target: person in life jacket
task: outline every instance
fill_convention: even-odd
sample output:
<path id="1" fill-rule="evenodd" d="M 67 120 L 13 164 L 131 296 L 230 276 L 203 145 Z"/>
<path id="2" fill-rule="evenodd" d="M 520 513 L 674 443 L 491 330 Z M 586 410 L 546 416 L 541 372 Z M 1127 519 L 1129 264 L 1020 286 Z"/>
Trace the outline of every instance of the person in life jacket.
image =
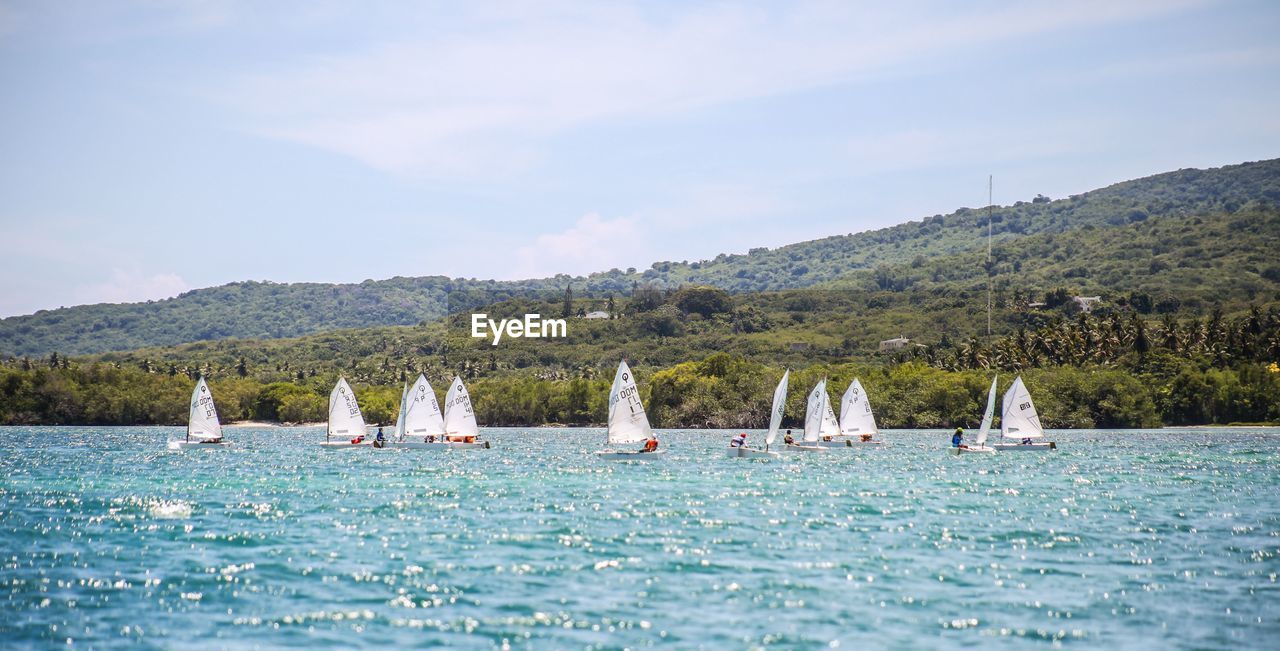
<path id="1" fill-rule="evenodd" d="M 747 436 L 745 432 L 743 432 L 731 439 L 730 443 L 730 447 L 741 447 L 745 446 Z"/>
<path id="2" fill-rule="evenodd" d="M 374 447 L 381 448 L 385 446 L 386 441 L 382 427 L 379 427 L 376 434 L 374 443 Z"/>
<path id="3" fill-rule="evenodd" d="M 794 439 L 792 435 L 792 432 L 789 428 L 784 435 L 784 444 L 789 445 L 794 444 Z"/>
<path id="4" fill-rule="evenodd" d="M 646 440 L 643 448 L 641 452 L 655 452 L 658 448 L 658 441 L 655 435 L 651 434 L 650 438 Z"/>
<path id="5" fill-rule="evenodd" d="M 951 440 L 952 447 L 961 448 L 968 447 L 963 444 L 963 428 L 956 428 L 956 429 Z"/>

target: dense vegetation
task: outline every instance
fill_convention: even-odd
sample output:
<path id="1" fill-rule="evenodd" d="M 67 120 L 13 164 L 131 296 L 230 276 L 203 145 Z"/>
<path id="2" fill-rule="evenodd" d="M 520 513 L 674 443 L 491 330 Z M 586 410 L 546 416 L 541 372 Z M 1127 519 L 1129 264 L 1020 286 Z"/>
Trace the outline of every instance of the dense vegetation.
<path id="1" fill-rule="evenodd" d="M 655 425 L 668 427 L 760 427 L 783 364 L 794 370 L 788 422 L 796 427 L 802 414 L 804 389 L 829 376 L 834 398 L 853 377 L 862 378 L 886 427 L 942 427 L 970 423 L 981 408 L 991 372 L 999 371 L 1007 385 L 1014 373 L 1022 373 L 1035 394 L 1046 425 L 1059 427 L 1138 427 L 1165 424 L 1280 422 L 1280 308 L 1255 306 L 1230 317 L 1217 308 L 1202 319 L 1173 313 L 1145 316 L 1154 301 L 1140 291 L 1125 296 L 1125 306 L 1066 316 L 1068 303 L 1048 311 L 1008 313 L 1041 325 L 1019 328 L 988 343 L 973 336 L 961 342 L 944 335 L 930 347 L 908 348 L 877 360 L 852 361 L 839 347 L 733 346 L 764 333 L 773 317 L 769 305 L 806 310 L 797 314 L 823 315 L 848 297 L 808 291 L 734 297 L 713 287 L 689 287 L 675 292 L 643 291 L 615 306 L 623 319 L 574 322 L 594 330 L 595 342 L 518 341 L 514 346 L 469 345 L 450 350 L 449 340 L 460 340 L 441 325 L 397 330 L 398 340 L 380 330 L 318 335 L 294 341 L 199 343 L 149 355 L 112 355 L 73 359 L 52 354 L 46 360 L 11 359 L 0 365 L 0 423 L 141 424 L 183 422 L 187 393 L 197 375 L 209 376 L 224 419 L 315 421 L 326 417 L 326 396 L 339 373 L 356 380 L 359 399 L 370 422 L 394 421 L 400 385 L 422 371 L 440 389 L 457 372 L 467 377 L 481 421 L 489 425 L 598 424 L 604 420 L 608 384 L 617 357 L 632 358 Z M 233 350 L 252 343 L 266 364 L 241 357 L 233 365 L 181 358 L 217 345 Z M 726 337 L 705 331 L 715 327 L 766 329 Z M 689 342 L 698 341 L 700 361 L 678 361 L 690 358 Z M 563 360 L 607 357 L 566 368 Z M 746 352 L 709 352 L 718 344 Z M 649 334 L 620 338 L 636 328 Z M 417 338 L 431 331 L 438 341 Z"/>
<path id="2" fill-rule="evenodd" d="M 1152 427 L 1161 425 L 1280 421 L 1280 366 L 1246 362 L 1220 368 L 1202 359 L 1190 360 L 1157 353 L 1134 365 L 1030 368 L 1021 372 L 1035 398 L 1044 423 L 1050 427 Z M 95 363 L 84 366 L 56 361 L 25 370 L 12 364 L 0 365 L 0 424 L 184 424 L 192 380 L 188 377 Z M 853 377 L 859 377 L 871 396 L 880 425 L 886 428 L 972 426 L 980 417 L 992 372 L 975 370 L 949 371 L 912 361 L 893 365 L 819 364 L 793 370 L 785 427 L 801 427 L 806 391 L 822 377 L 828 377 L 834 401 Z M 703 360 L 659 369 L 637 368 L 643 397 L 656 427 L 764 427 L 772 391 L 783 369 L 719 352 Z M 609 378 L 598 377 L 546 379 L 516 374 L 475 379 L 469 386 L 481 425 L 600 424 L 605 421 Z M 210 382 L 223 421 L 250 419 L 308 422 L 324 420 L 332 375 L 269 383 L 235 375 Z M 399 396 L 399 385 L 355 386 L 366 420 L 371 424 L 394 422 Z M 445 377 L 435 377 L 437 394 L 448 385 Z M 1001 390 L 1007 388 L 1013 374 L 1001 374 Z"/>
<path id="3" fill-rule="evenodd" d="M 889 291 L 944 287 L 955 292 L 983 282 L 985 274 L 976 264 L 986 230 L 987 211 L 966 208 L 893 227 L 692 262 L 659 262 L 643 272 L 616 269 L 582 278 L 559 277 L 507 283 L 438 277 L 402 278 L 341 285 L 244 282 L 188 292 L 173 299 L 135 304 L 78 306 L 0 320 L 0 355 L 44 357 L 52 352 L 75 355 L 232 338 L 255 339 L 285 338 L 343 328 L 415 324 L 513 297 L 544 298 L 571 285 L 583 296 L 623 295 L 639 282 L 666 289 L 687 284 L 709 284 L 736 292 L 822 287 Z M 1139 244 L 1112 238 L 1113 250 L 1099 252 L 1112 267 L 1102 270 L 1075 249 L 1077 239 L 1128 225 L 1151 223 L 1150 231 L 1134 230 L 1150 240 L 1155 259 L 1142 261 L 1181 301 L 1216 296 L 1219 280 L 1240 291 L 1241 281 L 1203 272 L 1205 265 L 1222 270 L 1215 257 L 1234 242 L 1217 238 L 1217 251 L 1196 241 L 1201 235 L 1197 224 L 1168 227 L 1156 225 L 1161 220 L 1190 215 L 1264 214 L 1280 203 L 1280 159 L 1207 170 L 1183 170 L 1122 183 L 1057 201 L 1041 198 L 993 210 L 992 224 L 998 246 L 997 283 L 1008 292 L 1027 285 L 1020 274 L 1032 258 L 1051 261 L 1033 283 L 1068 277 L 1081 292 L 1127 291 L 1136 280 L 1132 263 L 1146 256 Z M 1242 267 L 1249 281 L 1268 274 L 1280 279 L 1280 269 L 1265 259 L 1248 259 Z M 1040 250 L 1018 247 L 1037 233 Z M 1188 288 L 1200 288 L 1193 297 L 1185 293 Z M 1214 227 L 1233 228 L 1229 220 Z"/>

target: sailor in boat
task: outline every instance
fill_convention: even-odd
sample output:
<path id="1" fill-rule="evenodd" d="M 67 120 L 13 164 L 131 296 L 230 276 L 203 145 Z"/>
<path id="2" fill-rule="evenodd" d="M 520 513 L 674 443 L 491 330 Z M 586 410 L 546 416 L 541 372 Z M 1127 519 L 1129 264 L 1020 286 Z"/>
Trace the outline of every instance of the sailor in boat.
<path id="1" fill-rule="evenodd" d="M 872 434 L 862 434 L 860 437 L 861 442 L 870 442 L 872 438 Z"/>
<path id="2" fill-rule="evenodd" d="M 743 432 L 731 439 L 730 443 L 730 447 L 736 448 L 745 446 L 747 436 L 745 432 Z"/>
<path id="3" fill-rule="evenodd" d="M 1021 439 L 1021 444 L 1024 445 L 1031 445 L 1033 440 L 1029 437 L 1024 437 L 1026 438 Z"/>
<path id="4" fill-rule="evenodd" d="M 366 437 L 362 434 L 351 439 L 350 442 L 353 445 L 362 443 Z"/>
<path id="5" fill-rule="evenodd" d="M 784 444 L 789 445 L 794 445 L 794 439 L 792 435 L 792 432 L 789 428 L 784 436 Z"/>
<path id="6" fill-rule="evenodd" d="M 645 441 L 644 446 L 640 452 L 645 453 L 655 452 L 658 448 L 658 441 L 655 435 L 651 434 L 650 438 Z"/>
<path id="7" fill-rule="evenodd" d="M 963 429 L 958 427 L 953 435 L 951 441 L 952 447 L 959 448 L 967 448 L 967 446 L 963 444 Z"/>
<path id="8" fill-rule="evenodd" d="M 383 429 L 380 425 L 376 434 L 375 440 L 373 444 L 375 448 L 381 448 L 385 446 L 386 440 L 384 434 Z"/>

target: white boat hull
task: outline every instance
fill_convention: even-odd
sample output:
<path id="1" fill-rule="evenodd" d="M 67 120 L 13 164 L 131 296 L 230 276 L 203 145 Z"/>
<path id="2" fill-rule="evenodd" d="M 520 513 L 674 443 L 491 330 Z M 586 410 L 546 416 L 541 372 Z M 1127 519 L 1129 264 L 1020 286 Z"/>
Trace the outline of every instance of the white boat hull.
<path id="1" fill-rule="evenodd" d="M 778 452 L 757 449 L 744 446 L 728 447 L 728 456 L 731 458 L 753 458 L 770 459 L 778 456 Z"/>
<path id="2" fill-rule="evenodd" d="M 883 443 L 877 440 L 863 441 L 859 439 L 843 438 L 845 439 L 834 439 L 830 441 L 819 441 L 816 444 L 822 447 L 829 448 L 850 448 L 864 446 L 871 446 L 880 445 Z"/>
<path id="3" fill-rule="evenodd" d="M 784 444 L 780 451 L 796 453 L 815 452 L 823 453 L 828 452 L 828 448 L 815 444 L 810 445 L 806 444 Z"/>
<path id="4" fill-rule="evenodd" d="M 489 449 L 491 446 L 488 441 L 479 441 L 470 443 L 464 442 L 434 442 L 412 441 L 405 441 L 401 442 L 389 442 L 386 447 L 397 449 Z"/>
<path id="5" fill-rule="evenodd" d="M 1014 443 L 998 443 L 993 446 L 998 452 L 1039 452 L 1056 450 L 1056 442 L 1035 442 L 1030 444 Z"/>
<path id="6" fill-rule="evenodd" d="M 214 443 L 195 441 L 168 441 L 168 450 L 179 451 L 193 449 L 224 449 L 229 448 L 231 444 L 225 441 Z"/>
<path id="7" fill-rule="evenodd" d="M 372 441 L 366 440 L 362 443 L 352 443 L 348 441 L 337 441 L 323 442 L 319 443 L 321 448 L 327 450 L 342 450 L 362 448 L 372 448 Z"/>
<path id="8" fill-rule="evenodd" d="M 987 447 L 970 446 L 966 447 L 953 447 L 948 449 L 948 453 L 958 456 L 965 454 L 988 454 L 997 452 L 993 447 Z"/>
<path id="9" fill-rule="evenodd" d="M 615 451 L 607 450 L 599 451 L 595 453 L 597 457 L 602 460 L 629 461 L 649 461 L 665 454 L 665 450 L 660 449 L 652 452 L 634 451 Z"/>

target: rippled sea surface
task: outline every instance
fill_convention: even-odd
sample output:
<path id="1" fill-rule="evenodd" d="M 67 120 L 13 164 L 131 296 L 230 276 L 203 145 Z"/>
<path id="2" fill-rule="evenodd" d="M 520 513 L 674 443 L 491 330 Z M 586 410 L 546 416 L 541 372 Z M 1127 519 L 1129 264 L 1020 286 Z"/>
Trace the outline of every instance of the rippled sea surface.
<path id="1" fill-rule="evenodd" d="M 319 429 L 228 428 L 235 449 L 169 452 L 164 443 L 178 428 L 0 428 L 0 645 L 23 648 L 70 642 L 88 646 L 404 646 L 582 648 L 668 646 L 709 648 L 950 647 L 1031 646 L 1221 648 L 1280 647 L 1280 429 L 1059 432 L 1056 453 L 949 456 L 947 432 L 889 431 L 888 445 L 760 462 L 726 458 L 727 432 L 664 431 L 665 458 L 649 465 L 598 461 L 601 430 L 486 429 L 495 448 L 485 451 L 321 451 Z"/>

